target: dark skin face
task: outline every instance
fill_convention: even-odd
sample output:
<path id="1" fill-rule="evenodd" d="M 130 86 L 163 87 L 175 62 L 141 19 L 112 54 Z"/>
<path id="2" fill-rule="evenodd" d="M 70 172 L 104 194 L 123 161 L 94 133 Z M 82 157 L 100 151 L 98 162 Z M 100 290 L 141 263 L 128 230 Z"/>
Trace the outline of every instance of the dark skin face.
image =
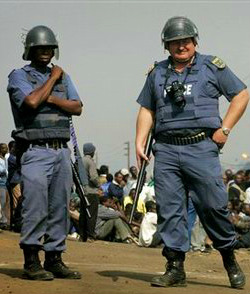
<path id="1" fill-rule="evenodd" d="M 114 208 L 115 210 L 116 206 L 114 202 L 114 200 L 109 198 L 110 199 L 108 199 L 104 202 L 103 203 L 104 206 L 107 207 Z"/>
<path id="2" fill-rule="evenodd" d="M 136 177 L 138 173 L 137 168 L 134 166 L 130 168 L 130 173 L 131 171 L 132 176 Z"/>
<path id="3" fill-rule="evenodd" d="M 47 66 L 50 62 L 54 55 L 54 51 L 53 47 L 49 46 L 37 46 L 33 48 L 32 47 L 31 58 L 31 64 L 35 66 L 35 67 L 39 67 L 42 68 Z"/>
<path id="4" fill-rule="evenodd" d="M 235 177 L 235 180 L 236 184 L 241 184 L 243 181 L 243 176 L 241 174 L 237 174 Z"/>
<path id="5" fill-rule="evenodd" d="M 115 178 L 116 182 L 119 184 L 121 184 L 122 180 L 123 182 L 123 178 L 122 174 L 119 173 Z"/>
<path id="6" fill-rule="evenodd" d="M 243 207 L 243 211 L 246 215 L 250 216 L 250 205 L 249 204 L 245 204 Z"/>
<path id="7" fill-rule="evenodd" d="M 135 189 L 131 189 L 129 195 L 133 200 L 135 196 Z"/>
<path id="8" fill-rule="evenodd" d="M 2 155 L 4 157 L 8 152 L 8 148 L 7 144 L 2 144 L 0 147 L 0 155 Z"/>

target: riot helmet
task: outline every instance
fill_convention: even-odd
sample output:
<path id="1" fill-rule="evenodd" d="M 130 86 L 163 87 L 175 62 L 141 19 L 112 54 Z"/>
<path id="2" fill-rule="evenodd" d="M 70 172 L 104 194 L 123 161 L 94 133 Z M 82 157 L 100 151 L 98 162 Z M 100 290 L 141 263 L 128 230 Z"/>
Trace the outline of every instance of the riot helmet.
<path id="1" fill-rule="evenodd" d="M 177 40 L 188 38 L 194 38 L 194 40 L 197 44 L 197 39 L 199 38 L 198 34 L 198 30 L 196 26 L 191 20 L 186 17 L 182 16 L 177 16 L 169 19 L 166 23 L 162 31 L 161 36 L 162 44 L 163 42 L 165 47 L 167 50 L 166 44 L 167 42 Z"/>
<path id="2" fill-rule="evenodd" d="M 59 57 L 59 51 L 58 42 L 56 39 L 55 35 L 51 29 L 43 25 L 33 27 L 27 34 L 26 37 L 24 44 L 24 48 L 23 59 L 26 60 L 30 60 L 30 51 L 33 47 L 40 46 L 50 46 L 55 49 L 54 50 L 54 55 L 57 60 Z"/>

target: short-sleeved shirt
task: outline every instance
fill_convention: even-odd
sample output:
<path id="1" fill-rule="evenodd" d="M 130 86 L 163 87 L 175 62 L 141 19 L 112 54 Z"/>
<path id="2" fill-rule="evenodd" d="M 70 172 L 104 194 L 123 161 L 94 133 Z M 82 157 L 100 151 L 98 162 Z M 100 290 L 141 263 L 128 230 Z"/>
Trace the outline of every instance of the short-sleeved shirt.
<path id="1" fill-rule="evenodd" d="M 22 108 L 25 97 L 29 96 L 34 90 L 32 83 L 27 77 L 28 73 L 33 76 L 38 80 L 40 84 L 44 84 L 49 78 L 52 70 L 48 67 L 46 73 L 42 73 L 38 71 L 30 65 L 27 65 L 22 68 L 12 71 L 9 76 L 9 81 L 7 89 L 10 95 L 12 110 L 16 126 L 22 125 L 19 116 L 19 112 L 22 111 Z M 76 100 L 80 101 L 80 98 L 75 87 L 68 74 L 64 74 L 63 82 L 66 88 L 67 92 L 67 99 L 72 100 Z"/>
<path id="2" fill-rule="evenodd" d="M 229 102 L 247 86 L 230 70 L 228 65 L 221 69 L 215 65 L 211 63 L 211 66 L 207 66 L 206 71 L 202 76 L 205 80 L 203 81 L 203 85 L 207 85 L 198 91 L 206 91 L 206 94 L 211 97 L 224 95 Z M 143 88 L 137 100 L 140 105 L 150 110 L 156 111 L 156 103 L 155 88 L 157 85 L 157 81 L 154 80 L 155 76 L 152 71 L 148 76 L 145 83 Z M 182 74 L 176 72 L 172 67 L 170 80 L 180 80 L 181 82 L 182 76 L 186 76 L 187 67 Z M 156 67 L 152 70 L 155 71 L 160 70 L 161 67 L 167 69 L 168 65 L 171 64 L 171 56 L 169 59 L 163 61 L 156 65 Z M 202 55 L 197 52 L 192 66 L 196 66 L 195 65 L 199 58 L 202 58 Z"/>

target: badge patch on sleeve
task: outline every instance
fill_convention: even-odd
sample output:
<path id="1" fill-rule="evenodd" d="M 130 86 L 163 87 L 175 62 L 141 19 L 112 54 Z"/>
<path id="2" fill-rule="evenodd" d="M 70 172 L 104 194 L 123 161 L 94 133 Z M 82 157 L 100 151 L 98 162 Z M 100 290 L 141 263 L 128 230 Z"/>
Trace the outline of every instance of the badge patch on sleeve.
<path id="1" fill-rule="evenodd" d="M 218 57 L 214 56 L 216 57 L 213 57 L 212 62 L 211 60 L 212 64 L 213 64 L 220 69 L 224 69 L 226 65 L 224 61 Z"/>

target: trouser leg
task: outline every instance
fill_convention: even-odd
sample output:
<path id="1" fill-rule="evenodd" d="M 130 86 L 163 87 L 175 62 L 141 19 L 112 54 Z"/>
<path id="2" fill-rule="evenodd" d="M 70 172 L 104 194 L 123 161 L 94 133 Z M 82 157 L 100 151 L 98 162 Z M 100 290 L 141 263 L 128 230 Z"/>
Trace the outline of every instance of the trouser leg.
<path id="1" fill-rule="evenodd" d="M 114 228 L 115 230 L 115 235 L 117 239 L 125 240 L 130 236 L 130 232 L 128 228 L 124 222 L 119 218 L 115 218 L 117 219 L 111 219 L 105 222 L 105 223 L 100 229 L 98 233 L 98 239 L 104 239 L 111 234 Z"/>
<path id="2" fill-rule="evenodd" d="M 54 164 L 53 173 L 49 179 L 50 183 L 48 194 L 48 216 L 46 232 L 44 239 L 44 251 L 64 251 L 66 247 L 65 241 L 68 233 L 69 223 L 69 203 L 71 190 L 73 182 L 71 166 L 70 161 L 70 150 L 66 148 L 62 148 L 57 150 L 55 154 L 56 158 Z"/>
<path id="3" fill-rule="evenodd" d="M 153 235 L 152 241 L 150 247 L 155 247 L 161 243 L 161 237 L 158 231 L 156 231 Z"/>
<path id="4" fill-rule="evenodd" d="M 107 220 L 102 226 L 99 230 L 97 237 L 98 239 L 102 240 L 109 236 L 113 230 L 115 226 L 114 223 L 115 223 L 115 219 L 109 219 L 111 220 Z"/>
<path id="5" fill-rule="evenodd" d="M 187 209 L 187 192 L 185 188 L 182 174 L 179 163 L 179 146 L 155 143 L 154 147 L 155 161 L 154 172 L 155 188 L 158 218 L 158 228 L 161 238 L 165 245 L 162 255 L 167 258 L 166 273 L 162 276 L 157 276 L 152 279 L 151 285 L 163 287 L 182 286 L 186 286 L 186 277 L 184 269 L 185 252 L 189 250 L 188 220 Z"/>
<path id="6" fill-rule="evenodd" d="M 177 251 L 188 252 L 190 245 L 188 231 L 187 199 L 187 191 L 186 191 L 183 179 L 183 175 L 180 168 L 178 150 L 180 146 L 177 146 L 165 144 L 160 144 L 156 143 L 154 146 L 155 160 L 154 169 L 155 191 L 157 207 L 158 221 L 158 230 L 163 241 L 166 247 L 170 248 Z"/>
<path id="7" fill-rule="evenodd" d="M 235 231 L 233 226 L 229 219 L 229 213 L 227 208 L 228 196 L 222 178 L 222 172 L 218 156 L 218 149 L 215 143 L 209 138 L 208 139 L 199 143 L 192 147 L 188 145 L 186 148 L 183 148 L 182 156 L 183 160 L 182 169 L 185 174 L 188 189 L 192 191 L 191 196 L 197 213 L 204 228 L 209 237 L 213 242 L 213 246 L 217 249 L 233 248 L 236 244 Z"/>
<path id="8" fill-rule="evenodd" d="M 115 224 L 116 231 L 118 234 L 118 235 L 122 241 L 126 240 L 131 234 L 131 232 L 129 228 L 126 223 L 124 223 L 122 219 L 118 218 L 116 220 L 115 218 L 114 226 Z"/>
<path id="9" fill-rule="evenodd" d="M 27 150 L 23 155 L 21 159 L 22 165 L 21 172 L 22 176 L 23 188 L 22 217 L 22 222 L 20 246 L 29 245 L 42 246 L 41 242 L 40 242 L 46 231 L 48 212 L 48 180 L 47 175 L 49 174 L 45 172 L 45 165 L 47 165 L 47 170 L 52 174 L 54 157 L 50 156 L 46 149 L 37 149 L 33 148 Z"/>
<path id="10" fill-rule="evenodd" d="M 198 215 L 196 221 L 196 222 L 192 231 L 191 238 L 191 243 L 193 250 L 200 250 L 204 247 L 205 243 L 206 234 L 200 221 Z"/>
<path id="11" fill-rule="evenodd" d="M 234 254 L 233 249 L 237 243 L 235 231 L 233 226 L 229 219 L 229 213 L 227 207 L 228 201 L 228 197 L 222 177 L 222 172 L 218 156 L 218 149 L 216 144 L 209 138 L 197 144 L 196 145 L 194 150 L 194 146 L 189 146 L 183 150 L 182 156 L 183 160 L 183 170 L 187 178 L 188 187 L 195 193 L 192 193 L 192 198 L 196 211 L 205 230 L 209 237 L 213 242 L 213 246 L 221 252 L 224 266 L 228 274 L 231 286 L 234 288 L 242 288 L 245 283 L 245 277 L 236 260 Z M 198 161 L 200 165 L 196 165 Z"/>
<path id="12" fill-rule="evenodd" d="M 96 237 L 95 233 L 95 229 L 97 217 L 98 210 L 99 198 L 97 194 L 88 194 L 86 196 L 90 204 L 88 208 L 89 212 L 90 212 L 91 218 L 88 217 L 85 206 L 82 202 L 81 204 L 80 213 L 79 223 L 79 227 L 81 239 L 81 240 L 86 242 L 87 238 L 95 239 Z"/>
<path id="13" fill-rule="evenodd" d="M 0 209 L 1 207 L 1 215 L 0 224 L 3 225 L 7 225 L 6 208 L 7 193 L 5 192 L 7 192 L 5 187 L 0 187 L 0 198 L 1 204 Z"/>
<path id="14" fill-rule="evenodd" d="M 42 246 L 40 241 L 44 236 L 44 251 L 51 251 L 53 250 L 60 251 L 66 250 L 65 241 L 67 236 L 68 212 L 68 206 L 70 194 L 70 190 L 72 185 L 72 177 L 70 161 L 70 150 L 65 148 L 56 150 L 44 148 L 31 148 L 24 153 L 22 159 L 22 169 L 21 169 L 23 184 L 23 194 L 22 213 L 23 221 L 22 225 L 20 245 L 33 245 Z"/>

